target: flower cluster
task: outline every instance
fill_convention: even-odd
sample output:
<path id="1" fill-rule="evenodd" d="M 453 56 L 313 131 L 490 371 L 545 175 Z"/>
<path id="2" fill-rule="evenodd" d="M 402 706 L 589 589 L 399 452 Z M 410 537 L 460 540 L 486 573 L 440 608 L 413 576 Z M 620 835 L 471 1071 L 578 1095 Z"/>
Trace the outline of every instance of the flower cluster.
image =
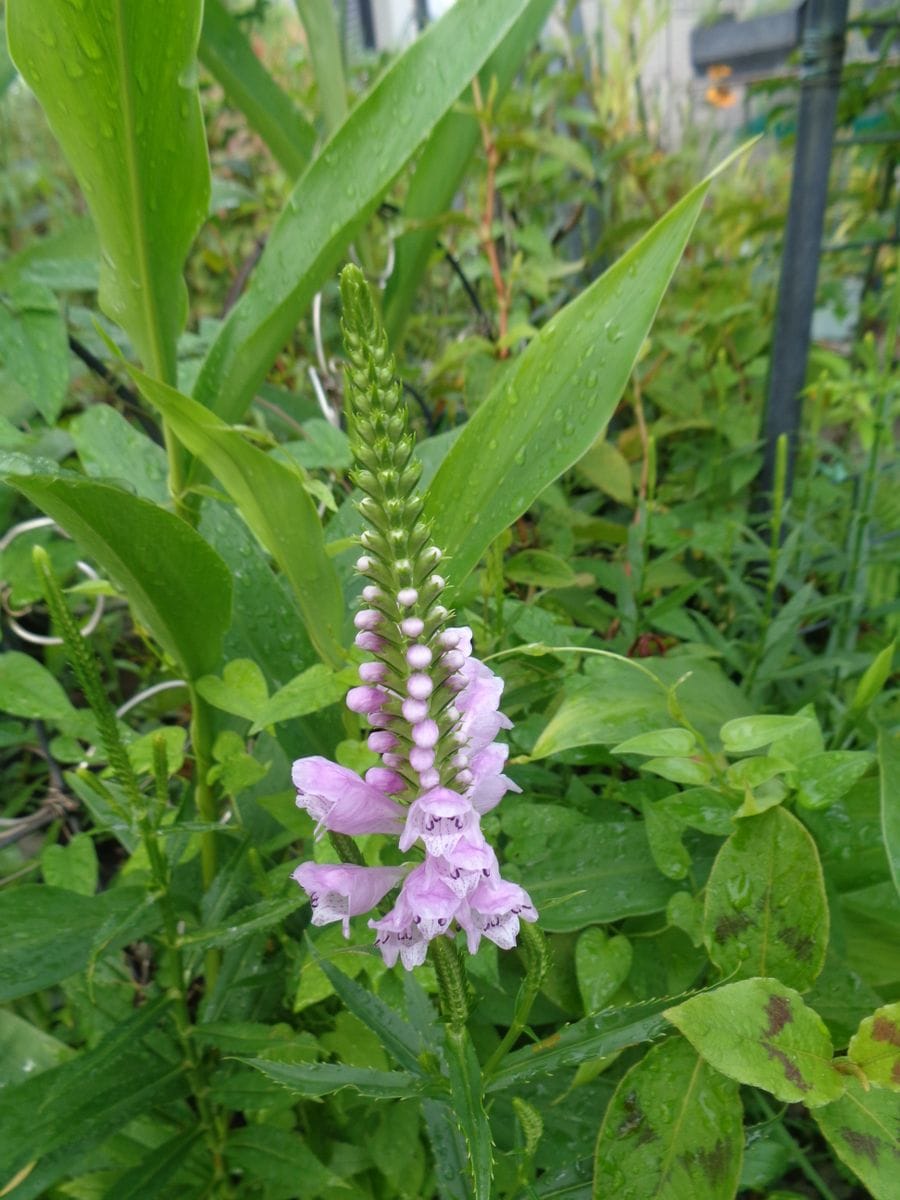
<path id="1" fill-rule="evenodd" d="M 449 626 L 450 612 L 439 602 L 446 583 L 434 570 L 442 557 L 421 517 L 423 503 L 414 490 L 419 473 L 391 358 L 360 272 L 348 267 L 341 279 L 355 454 L 359 465 L 353 477 L 365 496 L 358 506 L 371 527 L 364 533 L 357 568 L 366 580 L 355 621 L 357 646 L 372 656 L 359 667 L 360 685 L 349 691 L 346 704 L 369 721 L 368 746 L 382 761 L 364 776 L 319 757 L 301 759 L 292 768 L 299 804 L 317 821 L 317 834 L 396 834 L 400 851 L 424 855 L 419 862 L 396 868 L 303 863 L 293 875 L 310 895 L 315 925 L 342 919 L 346 934 L 350 917 L 371 911 L 402 880 L 395 904 L 385 916 L 369 921 L 388 966 L 400 958 L 407 969 L 423 963 L 430 939 L 463 928 L 473 954 L 484 936 L 506 949 L 514 946 L 521 920 L 536 921 L 537 914 L 524 889 L 500 877 L 496 855 L 483 836 L 479 819 L 517 786 L 503 774 L 508 748 L 494 739 L 510 722 L 499 710 L 503 682 L 472 654 L 471 629 Z"/>

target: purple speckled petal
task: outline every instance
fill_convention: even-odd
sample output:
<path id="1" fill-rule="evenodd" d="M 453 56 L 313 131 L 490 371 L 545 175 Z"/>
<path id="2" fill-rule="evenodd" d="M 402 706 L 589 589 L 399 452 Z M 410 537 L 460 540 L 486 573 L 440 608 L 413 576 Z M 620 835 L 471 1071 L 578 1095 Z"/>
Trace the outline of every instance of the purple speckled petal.
<path id="1" fill-rule="evenodd" d="M 342 921 L 344 936 L 349 938 L 349 918 L 371 910 L 403 876 L 404 868 L 374 868 L 344 864 L 317 864 L 309 862 L 301 864 L 291 875 L 309 895 L 313 913 L 311 922 L 315 925 L 324 925 L 336 920 Z"/>

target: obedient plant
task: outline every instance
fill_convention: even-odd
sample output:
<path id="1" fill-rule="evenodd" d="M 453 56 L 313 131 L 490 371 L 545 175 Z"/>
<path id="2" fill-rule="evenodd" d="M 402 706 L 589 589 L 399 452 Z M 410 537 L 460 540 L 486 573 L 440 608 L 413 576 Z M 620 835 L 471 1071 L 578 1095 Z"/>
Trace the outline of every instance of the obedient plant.
<path id="1" fill-rule="evenodd" d="M 363 551 L 355 567 L 366 579 L 355 620 L 355 645 L 371 656 L 359 666 L 360 683 L 347 694 L 347 707 L 369 720 L 368 748 L 379 755 L 383 765 L 370 768 L 363 778 L 350 769 L 317 756 L 297 760 L 292 770 L 300 805 L 317 821 L 317 831 L 344 835 L 387 834 L 397 836 L 400 851 L 421 855 L 421 861 L 397 868 L 303 863 L 293 876 L 310 895 L 314 925 L 341 920 L 348 935 L 350 917 L 372 910 L 403 879 L 395 903 L 386 915 L 369 921 L 387 965 L 420 966 L 431 939 L 464 929 L 470 952 L 475 953 L 483 935 L 507 950 L 515 944 L 521 920 L 534 922 L 538 916 L 525 890 L 500 876 L 496 855 L 481 831 L 480 816 L 495 807 L 507 790 L 520 790 L 502 773 L 509 749 L 494 738 L 512 723 L 498 710 L 504 682 L 473 655 L 471 629 L 451 626 L 451 614 L 441 601 L 446 579 L 436 572 L 443 556 L 422 516 L 423 502 L 416 490 L 421 472 L 388 345 L 365 280 L 358 269 L 348 265 L 341 277 L 347 385 L 355 466 L 353 480 L 364 494 L 358 508 L 369 526 L 360 538 Z"/>

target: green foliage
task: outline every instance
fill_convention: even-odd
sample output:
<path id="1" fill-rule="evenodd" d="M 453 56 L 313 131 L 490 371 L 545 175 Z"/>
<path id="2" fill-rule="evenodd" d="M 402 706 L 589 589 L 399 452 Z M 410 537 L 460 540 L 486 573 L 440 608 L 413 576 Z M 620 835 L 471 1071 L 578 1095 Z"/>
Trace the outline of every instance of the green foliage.
<path id="1" fill-rule="evenodd" d="M 0 61 L 0 224 L 0 544 L 0 926 L 0 1192 L 17 1200 L 123 1198 L 452 1200 L 608 1196 L 722 1200 L 739 1195 L 896 1198 L 900 871 L 895 669 L 898 510 L 889 442 L 898 396 L 892 356 L 900 307 L 893 246 L 822 256 L 819 310 L 843 330 L 813 347 L 792 496 L 753 494 L 791 146 L 775 137 L 712 175 L 705 140 L 692 126 L 671 154 L 640 83 L 656 6 L 614 14 L 597 72 L 582 71 L 582 44 L 541 35 L 550 0 L 461 1 L 393 60 L 356 59 L 325 0 L 288 6 L 165 3 L 150 16 L 117 0 L 7 0 L 10 47 L 32 95 Z M 300 856 L 333 864 L 348 840 L 320 841 L 289 787 L 292 759 L 319 754 L 361 773 L 377 762 L 341 700 L 358 679 L 349 613 L 360 518 L 345 394 L 377 362 L 414 456 L 409 503 L 426 505 L 461 625 L 503 680 L 512 793 L 483 819 L 507 876 L 527 888 L 541 914 L 510 954 L 437 939 L 432 959 L 412 973 L 386 969 L 363 917 L 322 929 L 290 876 Z M 890 140 L 846 145 L 832 178 L 834 226 L 861 240 L 890 234 Z M 347 257 L 378 287 L 365 324 L 387 328 L 389 344 L 352 346 L 349 382 L 338 363 L 337 266 Z M 842 105 L 892 131 L 887 66 L 876 57 L 848 67 Z M 358 860 L 382 868 L 405 861 L 390 841 L 360 838 Z M 79 634 L 98 594 L 107 605 L 95 629 Z M 39 509 L 59 527 L 20 528 Z M 757 88 L 749 110 L 776 111 Z"/>

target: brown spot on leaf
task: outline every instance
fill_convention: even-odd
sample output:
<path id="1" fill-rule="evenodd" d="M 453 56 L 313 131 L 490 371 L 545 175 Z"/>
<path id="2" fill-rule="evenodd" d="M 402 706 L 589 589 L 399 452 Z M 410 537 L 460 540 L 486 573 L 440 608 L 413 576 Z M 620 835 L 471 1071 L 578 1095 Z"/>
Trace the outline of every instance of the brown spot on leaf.
<path id="1" fill-rule="evenodd" d="M 799 960 L 805 961 L 810 958 L 815 944 L 813 938 L 805 934 L 796 926 L 782 928 L 777 935 L 778 940 L 791 949 Z"/>
<path id="2" fill-rule="evenodd" d="M 778 1035 L 785 1026 L 793 1020 L 790 1003 L 787 998 L 773 994 L 769 998 L 766 1005 L 766 1015 L 768 1019 L 768 1027 L 764 1034 L 764 1038 L 771 1038 Z"/>
<path id="3" fill-rule="evenodd" d="M 698 1164 L 711 1183 L 715 1184 L 726 1177 L 730 1166 L 731 1158 L 731 1146 L 727 1139 L 721 1137 L 709 1150 L 699 1149 L 696 1154 Z"/>
<path id="4" fill-rule="evenodd" d="M 892 1063 L 891 1074 L 891 1078 L 894 1083 L 900 1085 L 900 1058 Z"/>
<path id="5" fill-rule="evenodd" d="M 869 1160 L 873 1165 L 877 1165 L 880 1143 L 879 1139 L 871 1135 L 863 1133 L 848 1127 L 843 1127 L 840 1131 L 847 1144 L 854 1153 Z"/>
<path id="6" fill-rule="evenodd" d="M 877 1016 L 874 1021 L 873 1025 L 872 1034 L 873 1040 L 887 1043 L 900 1048 L 900 1028 L 892 1021 L 882 1016 Z"/>
<path id="7" fill-rule="evenodd" d="M 744 913 L 736 913 L 728 916 L 722 916 L 717 923 L 714 930 L 714 938 L 717 943 L 721 944 L 741 933 L 753 924 L 750 918 Z"/>
<path id="8" fill-rule="evenodd" d="M 807 1082 L 796 1065 L 785 1052 L 765 1040 L 761 1040 L 761 1044 L 765 1050 L 769 1058 L 777 1061 L 782 1065 L 786 1079 L 792 1083 L 802 1092 L 809 1092 L 813 1086 Z"/>
<path id="9" fill-rule="evenodd" d="M 658 1135 L 647 1122 L 646 1115 L 640 1105 L 636 1091 L 632 1090 L 623 1098 L 624 1117 L 616 1131 L 616 1137 L 625 1137 L 637 1133 L 637 1146 L 643 1145 L 656 1139 Z"/>

